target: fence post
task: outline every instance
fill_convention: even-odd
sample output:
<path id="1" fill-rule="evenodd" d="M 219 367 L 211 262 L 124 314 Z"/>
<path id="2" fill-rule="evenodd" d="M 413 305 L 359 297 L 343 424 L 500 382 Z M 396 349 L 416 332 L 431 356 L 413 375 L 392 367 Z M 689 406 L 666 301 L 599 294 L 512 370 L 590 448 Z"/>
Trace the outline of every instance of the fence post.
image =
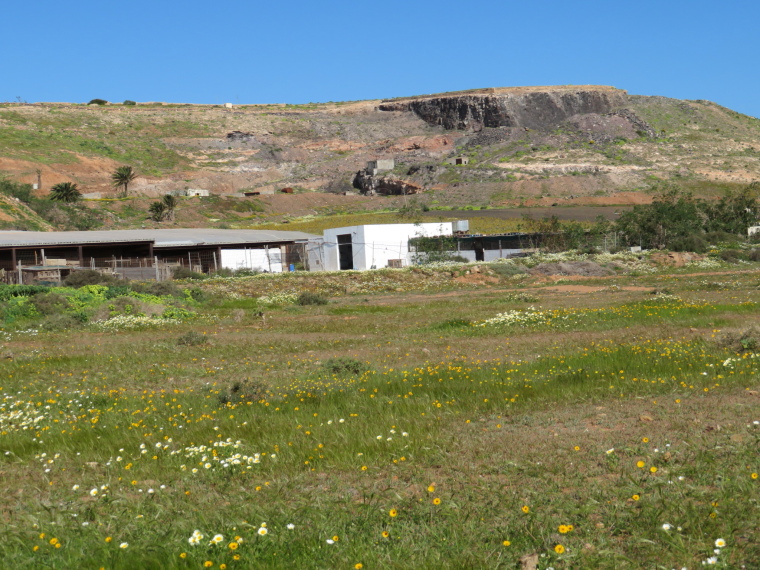
<path id="1" fill-rule="evenodd" d="M 156 277 L 157 282 L 161 281 L 160 276 L 160 275 L 157 256 L 154 256 L 154 265 Z"/>

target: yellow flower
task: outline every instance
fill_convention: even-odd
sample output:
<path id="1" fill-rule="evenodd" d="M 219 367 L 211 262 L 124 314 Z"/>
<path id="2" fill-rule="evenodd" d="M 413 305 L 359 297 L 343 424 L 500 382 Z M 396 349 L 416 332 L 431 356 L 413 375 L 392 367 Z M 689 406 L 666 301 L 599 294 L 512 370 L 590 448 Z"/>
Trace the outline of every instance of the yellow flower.
<path id="1" fill-rule="evenodd" d="M 228 544 L 228 548 L 231 550 L 235 550 L 238 548 L 239 544 L 236 542 L 232 542 Z"/>
<path id="2" fill-rule="evenodd" d="M 525 513 L 526 514 L 530 512 L 530 510 L 529 506 L 525 505 L 521 508 L 521 509 L 523 513 Z"/>
<path id="3" fill-rule="evenodd" d="M 634 501 L 638 501 L 640 499 L 640 495 L 636 494 L 635 493 L 632 497 L 632 498 Z"/>
<path id="4" fill-rule="evenodd" d="M 362 472 L 363 471 L 365 471 L 369 468 L 365 465 L 361 467 Z"/>
<path id="5" fill-rule="evenodd" d="M 382 533 L 382 537 L 384 538 L 388 538 L 390 535 L 391 534 L 387 531 L 383 531 Z"/>
<path id="6" fill-rule="evenodd" d="M 558 530 L 558 532 L 562 534 L 566 534 L 568 531 L 568 529 L 566 525 L 559 525 Z"/>
<path id="7" fill-rule="evenodd" d="M 221 570 L 225 570 L 227 569 L 227 565 L 223 563 L 222 564 L 221 563 L 219 567 L 220 569 Z"/>
<path id="8" fill-rule="evenodd" d="M 112 537 L 109 536 L 104 539 L 106 543 L 110 543 L 112 541 Z"/>
<path id="9" fill-rule="evenodd" d="M 241 556 L 239 554 L 235 554 L 233 557 L 233 559 L 237 561 L 240 560 Z"/>
<path id="10" fill-rule="evenodd" d="M 649 468 L 650 473 L 656 473 L 658 469 L 656 466 L 653 466 Z"/>
<path id="11" fill-rule="evenodd" d="M 335 542 L 339 541 L 339 537 L 340 536 L 336 535 L 332 537 L 332 540 Z"/>
<path id="12" fill-rule="evenodd" d="M 574 449 L 576 451 L 580 451 L 580 446 L 575 446 Z"/>
<path id="13" fill-rule="evenodd" d="M 643 443 L 647 443 L 649 442 L 649 438 L 645 437 L 643 437 L 642 440 Z"/>
<path id="14" fill-rule="evenodd" d="M 389 516 L 392 517 L 397 517 L 398 513 L 397 509 L 391 509 L 389 512 Z"/>
<path id="15" fill-rule="evenodd" d="M 754 479 L 758 479 L 758 473 L 755 472 L 751 474 L 751 478 Z"/>
<path id="16" fill-rule="evenodd" d="M 183 552 L 179 554 L 179 556 L 181 559 L 185 559 L 187 555 L 185 552 Z"/>
<path id="17" fill-rule="evenodd" d="M 55 548 L 61 548 L 61 546 L 62 546 L 60 542 L 59 542 L 55 544 Z"/>
<path id="18" fill-rule="evenodd" d="M 54 545 L 58 543 L 58 539 L 56 538 L 52 538 L 49 540 L 49 544 L 52 545 Z"/>
<path id="19" fill-rule="evenodd" d="M 504 540 L 502 544 L 503 544 L 503 546 L 507 547 L 511 545 L 511 542 L 508 540 Z"/>
<path id="20" fill-rule="evenodd" d="M 363 568 L 363 564 L 362 563 L 358 563 L 354 565 L 354 568 L 357 570 L 361 570 Z"/>
<path id="21" fill-rule="evenodd" d="M 641 460 L 637 462 L 636 465 L 638 468 L 642 468 L 645 467 L 645 462 Z"/>
<path id="22" fill-rule="evenodd" d="M 433 485 L 429 485 L 427 489 L 428 492 L 431 493 L 435 492 L 435 487 Z"/>
<path id="23" fill-rule="evenodd" d="M 208 560 L 204 562 L 203 566 L 206 568 L 212 567 L 213 566 L 213 562 Z"/>
<path id="24" fill-rule="evenodd" d="M 33 550 L 35 553 L 38 549 L 39 551 L 39 546 L 37 545 L 36 544 L 33 548 Z"/>
<path id="25" fill-rule="evenodd" d="M 558 554 L 562 554 L 565 552 L 565 548 L 563 545 L 559 544 L 557 544 L 554 548 L 555 552 Z"/>
<path id="26" fill-rule="evenodd" d="M 439 498 L 434 498 L 432 502 L 435 505 L 440 505 L 441 503 L 441 499 Z"/>
<path id="27" fill-rule="evenodd" d="M 40 541 L 41 540 L 44 539 L 46 535 L 45 533 L 41 533 L 39 536 Z"/>

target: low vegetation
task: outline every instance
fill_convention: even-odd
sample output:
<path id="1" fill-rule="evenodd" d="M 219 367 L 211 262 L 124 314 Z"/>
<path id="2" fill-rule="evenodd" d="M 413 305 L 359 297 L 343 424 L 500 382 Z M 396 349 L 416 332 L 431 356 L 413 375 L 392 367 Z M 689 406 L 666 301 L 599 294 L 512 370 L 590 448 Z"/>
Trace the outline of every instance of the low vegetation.
<path id="1" fill-rule="evenodd" d="M 7 567 L 210 568 L 378 568 L 382 567 L 611 568 L 756 567 L 760 564 L 758 446 L 760 440 L 758 330 L 760 294 L 754 261 L 721 259 L 717 252 L 682 269 L 665 269 L 630 254 L 593 258 L 622 268 L 610 277 L 569 281 L 532 277 L 526 270 L 572 255 L 545 254 L 521 261 L 522 272 L 496 273 L 498 281 L 467 280 L 474 265 L 441 264 L 423 269 L 216 278 L 162 283 L 86 284 L 80 287 L 0 287 L 3 325 L 0 370 L 0 426 L 6 531 L 0 549 Z M 50 324 L 54 318 L 71 322 L 75 336 Z M 298 303 L 308 292 L 331 303 Z"/>

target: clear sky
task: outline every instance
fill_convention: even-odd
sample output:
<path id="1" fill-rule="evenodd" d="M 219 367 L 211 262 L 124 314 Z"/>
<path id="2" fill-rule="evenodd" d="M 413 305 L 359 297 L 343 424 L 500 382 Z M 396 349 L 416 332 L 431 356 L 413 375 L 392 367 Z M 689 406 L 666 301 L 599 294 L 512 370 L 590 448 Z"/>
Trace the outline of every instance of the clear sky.
<path id="1" fill-rule="evenodd" d="M 87 102 L 91 99 L 209 103 L 300 103 L 384 98 L 482 87 L 575 84 L 611 85 L 635 94 L 709 100 L 760 118 L 760 45 L 758 29 L 760 5 L 757 1 L 653 0 L 624 1 L 604 0 L 495 0 L 467 1 L 392 0 L 369 2 L 358 0 L 291 1 L 221 0 L 215 2 L 151 0 L 5 0 L 0 8 L 0 100 Z"/>

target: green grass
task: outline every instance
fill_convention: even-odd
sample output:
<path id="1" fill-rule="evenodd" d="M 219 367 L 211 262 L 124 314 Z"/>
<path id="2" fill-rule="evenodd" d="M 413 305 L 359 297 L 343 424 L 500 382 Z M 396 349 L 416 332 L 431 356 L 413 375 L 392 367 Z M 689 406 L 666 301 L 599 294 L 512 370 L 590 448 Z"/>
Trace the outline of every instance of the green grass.
<path id="1" fill-rule="evenodd" d="M 757 446 L 760 441 L 756 399 L 760 358 L 729 353 L 718 341 L 717 320 L 744 327 L 759 320 L 756 277 L 728 271 L 713 279 L 732 283 L 731 299 L 713 288 L 693 293 L 699 281 L 692 275 L 649 275 L 642 279 L 668 284 L 674 295 L 704 297 L 706 302 L 654 301 L 648 291 L 607 289 L 583 295 L 551 292 L 530 281 L 520 293 L 503 289 L 437 287 L 427 292 L 410 280 L 348 296 L 344 287 L 362 277 L 382 280 L 383 272 L 318 275 L 321 289 L 334 291 L 327 306 L 261 305 L 258 295 L 315 289 L 307 276 L 282 275 L 202 282 L 210 298 L 190 306 L 200 317 L 158 329 L 104 333 L 82 327 L 73 332 L 35 332 L 33 316 L 6 335 L 0 367 L 0 437 L 5 525 L 0 550 L 7 567 L 202 568 L 207 561 L 219 568 L 519 568 L 522 556 L 537 555 L 540 569 L 698 567 L 724 538 L 718 559 L 725 568 L 760 565 Z M 530 303 L 590 315 L 594 322 L 575 321 L 564 329 L 501 329 L 486 336 L 461 334 L 470 322 Z M 94 309 L 98 290 L 68 293 Z M 196 529 L 204 535 L 196 546 L 188 542 Z M 408 275 L 430 280 L 433 276 L 409 271 Z M 219 544 L 208 544 L 217 533 L 224 537 Z"/>

